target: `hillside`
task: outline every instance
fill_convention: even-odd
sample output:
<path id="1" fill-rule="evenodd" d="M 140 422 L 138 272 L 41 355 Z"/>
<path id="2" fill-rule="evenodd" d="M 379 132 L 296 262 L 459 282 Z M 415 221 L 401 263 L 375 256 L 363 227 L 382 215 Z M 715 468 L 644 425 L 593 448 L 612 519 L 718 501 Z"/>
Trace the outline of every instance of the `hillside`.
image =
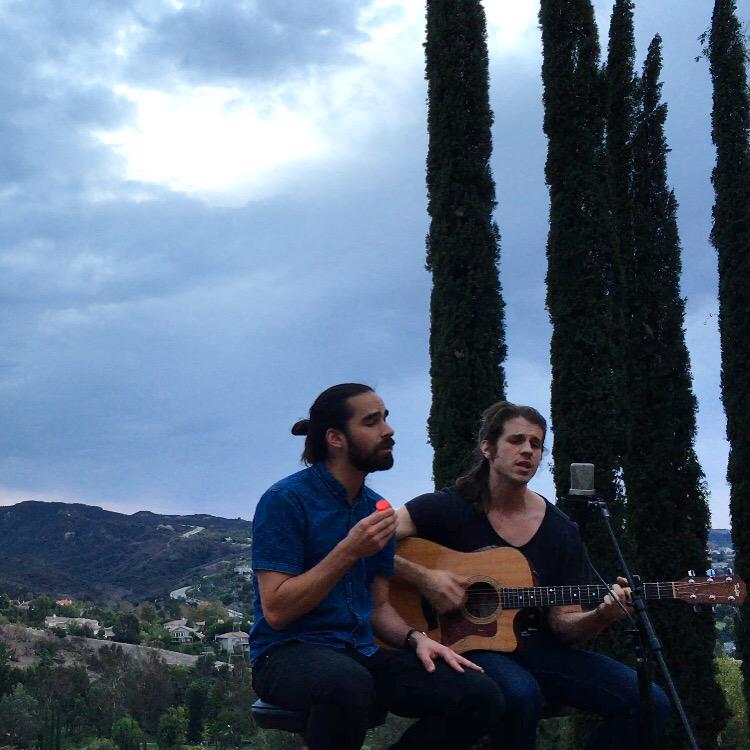
<path id="1" fill-rule="evenodd" d="M 732 546 L 731 530 L 727 529 L 710 529 L 709 534 L 709 543 L 715 546 L 722 547 L 728 547 Z"/>
<path id="2" fill-rule="evenodd" d="M 136 601 L 163 596 L 204 570 L 214 570 L 221 561 L 237 562 L 248 557 L 251 523 L 240 519 L 226 519 L 207 515 L 169 516 L 143 511 L 130 515 L 108 511 L 96 506 L 50 502 L 23 502 L 0 510 L 0 589 L 12 593 L 64 595 L 101 602 L 124 598 Z M 222 541 L 229 536 L 233 541 Z"/>
<path id="3" fill-rule="evenodd" d="M 117 648 L 126 654 L 140 661 L 146 661 L 154 655 L 169 665 L 189 667 L 194 666 L 198 658 L 196 655 L 181 653 L 170 650 L 140 645 L 121 643 L 114 644 L 110 641 L 93 638 L 77 637 L 60 638 L 47 631 L 15 625 L 0 625 L 0 641 L 14 656 L 13 662 L 19 667 L 24 668 L 38 663 L 40 654 L 44 649 L 55 654 L 55 662 L 69 665 L 89 662 L 91 653 L 97 653 L 103 649 Z"/>

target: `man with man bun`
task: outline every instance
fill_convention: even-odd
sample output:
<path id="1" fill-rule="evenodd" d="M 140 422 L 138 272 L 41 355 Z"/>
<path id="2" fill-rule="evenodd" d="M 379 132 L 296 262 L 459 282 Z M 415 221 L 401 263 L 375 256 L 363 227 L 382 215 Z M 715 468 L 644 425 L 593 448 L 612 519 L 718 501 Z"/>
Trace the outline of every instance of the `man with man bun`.
<path id="1" fill-rule="evenodd" d="M 306 738 L 309 750 L 358 750 L 362 744 L 370 715 L 380 707 L 407 717 L 420 717 L 391 748 L 395 750 L 459 750 L 470 748 L 480 736 L 495 734 L 504 710 L 502 691 L 479 667 L 405 623 L 389 604 L 387 578 L 393 574 L 395 515 L 393 508 L 375 509 L 380 496 L 364 485 L 366 474 L 393 466 L 393 433 L 383 401 L 369 386 L 349 383 L 331 387 L 319 395 L 311 407 L 309 419 L 299 421 L 291 428 L 294 435 L 306 435 L 302 459 L 308 467 L 276 483 L 262 496 L 255 513 L 253 533 L 254 615 L 250 644 L 254 689 L 263 700 L 289 709 L 309 711 Z M 396 650 L 379 649 L 373 635 L 394 646 Z"/>

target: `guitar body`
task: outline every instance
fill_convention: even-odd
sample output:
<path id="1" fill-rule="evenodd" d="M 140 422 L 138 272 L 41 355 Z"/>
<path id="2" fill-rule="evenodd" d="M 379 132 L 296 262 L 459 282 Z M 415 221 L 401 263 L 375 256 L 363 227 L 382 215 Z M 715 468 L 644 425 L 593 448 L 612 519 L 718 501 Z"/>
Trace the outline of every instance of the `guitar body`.
<path id="1" fill-rule="evenodd" d="M 407 538 L 397 544 L 397 554 L 415 563 L 431 569 L 448 570 L 468 578 L 467 598 L 460 609 L 439 616 L 415 588 L 395 579 L 390 580 L 390 602 L 407 623 L 425 632 L 434 639 L 448 646 L 458 653 L 478 649 L 512 652 L 518 647 L 519 609 L 504 610 L 495 592 L 503 588 L 528 588 L 535 584 L 526 558 L 517 549 L 505 547 L 470 553 L 457 552 L 420 538 Z"/>

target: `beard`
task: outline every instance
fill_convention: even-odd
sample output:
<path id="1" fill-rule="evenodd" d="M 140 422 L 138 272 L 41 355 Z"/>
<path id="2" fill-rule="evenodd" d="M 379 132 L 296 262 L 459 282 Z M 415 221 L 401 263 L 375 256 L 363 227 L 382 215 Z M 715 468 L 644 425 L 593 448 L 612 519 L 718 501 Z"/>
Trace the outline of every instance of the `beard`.
<path id="1" fill-rule="evenodd" d="M 348 435 L 348 452 L 347 456 L 350 464 L 357 470 L 368 473 L 389 469 L 393 466 L 394 460 L 392 453 L 383 449 L 392 447 L 395 442 L 391 439 L 386 439 L 373 449 L 365 450 Z"/>

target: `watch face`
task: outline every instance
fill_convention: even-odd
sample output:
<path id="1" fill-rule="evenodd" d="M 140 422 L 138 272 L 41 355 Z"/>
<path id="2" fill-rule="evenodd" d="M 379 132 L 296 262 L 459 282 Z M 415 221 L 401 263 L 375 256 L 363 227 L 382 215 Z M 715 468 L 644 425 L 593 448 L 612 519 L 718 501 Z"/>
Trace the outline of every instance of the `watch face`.
<path id="1" fill-rule="evenodd" d="M 411 647 L 416 646 L 416 640 L 415 636 L 418 634 L 426 635 L 424 632 L 416 630 L 415 630 L 410 633 L 408 638 L 408 642 Z"/>

